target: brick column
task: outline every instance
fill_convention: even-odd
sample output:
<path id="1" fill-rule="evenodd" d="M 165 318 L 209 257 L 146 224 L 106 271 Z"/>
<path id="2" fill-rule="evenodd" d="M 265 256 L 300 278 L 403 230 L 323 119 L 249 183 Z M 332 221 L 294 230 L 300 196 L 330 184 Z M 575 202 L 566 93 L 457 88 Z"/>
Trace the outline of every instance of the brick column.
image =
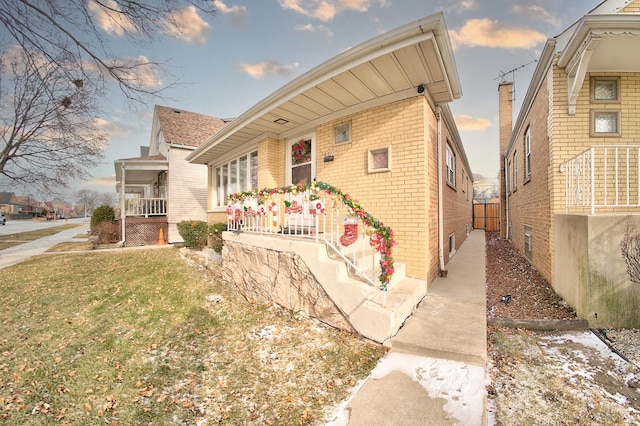
<path id="1" fill-rule="evenodd" d="M 504 81 L 499 84 L 499 125 L 500 177 L 500 228 L 501 238 L 506 238 L 508 224 L 506 218 L 507 214 L 507 189 L 505 186 L 506 179 L 505 160 L 505 155 L 512 135 L 513 127 L 513 119 L 512 115 L 513 103 L 513 83 Z"/>

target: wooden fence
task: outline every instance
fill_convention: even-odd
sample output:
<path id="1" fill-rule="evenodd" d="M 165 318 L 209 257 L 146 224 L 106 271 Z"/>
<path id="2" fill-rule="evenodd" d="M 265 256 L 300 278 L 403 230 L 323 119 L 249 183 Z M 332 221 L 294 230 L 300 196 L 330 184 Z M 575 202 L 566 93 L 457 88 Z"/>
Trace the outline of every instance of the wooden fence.
<path id="1" fill-rule="evenodd" d="M 500 203 L 490 203 L 488 204 L 473 204 L 473 225 L 474 229 L 483 229 L 486 231 L 500 231 L 500 222 L 499 218 L 500 210 Z"/>

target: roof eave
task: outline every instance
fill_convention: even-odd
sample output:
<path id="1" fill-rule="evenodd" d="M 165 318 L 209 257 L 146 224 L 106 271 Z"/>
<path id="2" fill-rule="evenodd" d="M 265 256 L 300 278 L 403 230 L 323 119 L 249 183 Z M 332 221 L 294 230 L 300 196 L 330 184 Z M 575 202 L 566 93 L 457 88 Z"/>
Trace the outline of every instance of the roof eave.
<path id="1" fill-rule="evenodd" d="M 187 156 L 186 160 L 195 163 L 204 164 L 208 162 L 205 153 L 214 146 L 268 112 L 307 90 L 336 75 L 352 68 L 386 52 L 391 52 L 403 46 L 407 46 L 429 38 L 433 38 L 437 47 L 447 80 L 451 100 L 458 99 L 462 96 L 460 82 L 453 54 L 453 50 L 448 37 L 443 13 L 438 13 L 382 34 L 336 56 L 295 79 L 259 102 L 226 126 Z"/>

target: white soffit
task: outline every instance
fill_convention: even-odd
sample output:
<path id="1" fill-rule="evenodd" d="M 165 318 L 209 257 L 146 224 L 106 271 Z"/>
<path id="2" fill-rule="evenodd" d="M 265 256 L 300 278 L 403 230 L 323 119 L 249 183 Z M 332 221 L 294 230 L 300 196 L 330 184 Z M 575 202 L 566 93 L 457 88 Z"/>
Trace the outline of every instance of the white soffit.
<path id="1" fill-rule="evenodd" d="M 437 104 L 450 102 L 461 97 L 461 90 L 452 50 L 444 21 L 444 16 L 440 13 L 388 32 L 344 52 L 297 78 L 257 104 L 228 125 L 188 156 L 187 160 L 202 164 L 211 162 L 237 146 L 266 134 L 270 134 L 280 138 L 311 128 L 324 122 L 374 106 L 417 95 L 416 87 L 424 85 L 429 96 Z M 284 124 L 276 123 L 278 119 L 287 120 Z"/>

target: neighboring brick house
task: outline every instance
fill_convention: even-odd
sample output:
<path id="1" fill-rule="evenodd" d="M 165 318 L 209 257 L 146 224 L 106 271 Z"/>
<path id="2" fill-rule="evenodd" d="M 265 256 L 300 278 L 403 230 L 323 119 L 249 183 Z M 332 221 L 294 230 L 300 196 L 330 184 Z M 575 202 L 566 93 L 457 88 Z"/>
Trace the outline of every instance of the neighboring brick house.
<path id="1" fill-rule="evenodd" d="M 7 214 L 20 214 L 21 207 L 15 193 L 11 192 L 0 192 L 0 211 L 1 211 Z"/>
<path id="2" fill-rule="evenodd" d="M 425 291 L 438 274 L 446 275 L 446 262 L 464 241 L 472 226 L 473 176 L 448 104 L 462 95 L 459 80 L 443 14 L 436 14 L 388 32 L 344 52 L 295 79 L 251 108 L 186 157 L 190 162 L 207 165 L 209 170 L 209 222 L 227 221 L 232 216 L 227 196 L 240 191 L 285 187 L 317 181 L 334 186 L 358 201 L 366 211 L 392 229 L 395 237 L 394 260 L 406 266 L 406 276 L 421 280 Z M 305 204 L 315 198 L 312 192 L 299 199 Z M 261 204 L 249 206 L 243 196 L 245 214 Z M 291 218 L 278 218 L 286 229 Z M 333 195 L 322 207 L 337 203 Z M 229 236 L 229 243 L 241 239 Z"/>
<path id="3" fill-rule="evenodd" d="M 640 326 L 640 285 L 632 282 L 626 272 L 626 261 L 621 252 L 621 243 L 629 226 L 640 225 L 638 142 L 640 115 L 640 0 L 609 0 L 603 2 L 559 35 L 548 40 L 543 50 L 516 121 L 512 127 L 511 83 L 505 82 L 499 84 L 501 179 L 501 231 L 571 305 L 581 318 L 588 319 L 593 327 Z"/>
<path id="4" fill-rule="evenodd" d="M 30 216 L 31 217 L 35 217 L 41 214 L 43 208 L 41 202 L 33 199 L 29 196 L 17 196 L 18 203 L 22 206 L 22 212 L 21 210 L 22 215 Z"/>
<path id="5" fill-rule="evenodd" d="M 177 231 L 177 223 L 184 220 L 206 220 L 207 189 L 206 184 L 207 168 L 189 163 L 184 158 L 206 140 L 226 125 L 227 121 L 217 118 L 169 107 L 156 105 L 154 109 L 153 121 L 149 148 L 141 146 L 142 157 L 115 160 L 116 182 L 116 189 L 120 196 L 120 221 L 125 230 L 124 245 L 156 244 L 159 240 L 159 230 L 163 229 L 163 236 L 167 243 L 176 243 L 184 241 Z"/>

